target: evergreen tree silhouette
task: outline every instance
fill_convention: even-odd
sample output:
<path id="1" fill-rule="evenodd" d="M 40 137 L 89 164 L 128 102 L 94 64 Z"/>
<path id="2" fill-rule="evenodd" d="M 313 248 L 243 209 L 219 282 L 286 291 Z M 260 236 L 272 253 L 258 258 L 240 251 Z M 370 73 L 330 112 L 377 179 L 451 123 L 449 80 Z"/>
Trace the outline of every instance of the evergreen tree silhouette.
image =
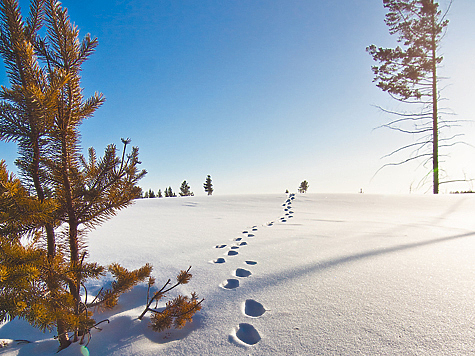
<path id="1" fill-rule="evenodd" d="M 180 190 L 180 196 L 194 196 L 194 194 L 195 193 L 191 192 L 190 187 L 186 181 L 187 180 L 184 180 L 181 185 Z"/>
<path id="2" fill-rule="evenodd" d="M 203 186 L 205 191 L 208 195 L 212 195 L 214 188 L 213 190 L 212 180 L 210 175 L 207 175 L 207 177 L 205 181 Z"/>
<path id="3" fill-rule="evenodd" d="M 303 181 L 302 181 L 298 189 L 299 192 L 302 193 L 306 193 L 306 192 L 308 189 L 309 185 L 307 181 L 305 180 Z"/>

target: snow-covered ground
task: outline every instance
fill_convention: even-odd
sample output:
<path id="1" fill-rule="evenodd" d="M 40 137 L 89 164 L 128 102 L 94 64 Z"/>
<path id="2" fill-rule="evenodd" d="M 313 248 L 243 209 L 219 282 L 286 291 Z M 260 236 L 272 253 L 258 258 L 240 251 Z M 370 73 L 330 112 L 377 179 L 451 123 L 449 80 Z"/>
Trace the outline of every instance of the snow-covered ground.
<path id="1" fill-rule="evenodd" d="M 176 292 L 188 294 L 194 290 L 204 299 L 203 308 L 184 329 L 155 333 L 148 326 L 148 319 L 136 320 L 146 304 L 146 286 L 140 285 L 121 297 L 118 306 L 113 311 L 95 315 L 97 321 L 108 318 L 111 322 L 101 324 L 102 331 L 93 331 L 88 348 L 90 355 L 412 355 L 460 355 L 475 354 L 475 195 L 416 196 L 340 195 L 297 194 L 288 204 L 286 195 L 191 197 L 141 200 L 89 234 L 90 259 L 103 264 L 118 262 L 131 270 L 149 262 L 153 264 L 157 285 L 175 277 L 179 270 L 192 266 L 193 280 Z M 0 350 L 0 355 L 47 355 L 55 353 L 57 346 L 52 334 L 44 334 L 16 320 L 0 327 L 0 339 L 28 339 L 34 343 L 20 345 L 12 344 Z M 81 355 L 80 345 L 74 344 L 59 355 Z M 100 283 L 87 286 L 90 295 L 99 289 Z"/>

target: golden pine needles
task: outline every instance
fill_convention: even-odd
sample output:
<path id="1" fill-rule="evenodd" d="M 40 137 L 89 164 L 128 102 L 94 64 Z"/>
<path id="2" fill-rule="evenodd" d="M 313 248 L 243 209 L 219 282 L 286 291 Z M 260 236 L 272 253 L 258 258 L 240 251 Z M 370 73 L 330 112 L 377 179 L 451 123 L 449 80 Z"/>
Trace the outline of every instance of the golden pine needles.
<path id="1" fill-rule="evenodd" d="M 107 269 L 95 263 L 86 263 L 87 247 L 82 239 L 84 233 L 102 223 L 127 206 L 139 196 L 141 189 L 136 184 L 147 172 L 139 169 L 138 147 L 127 149 L 131 139 L 122 139 L 123 149 L 120 153 L 115 145 L 108 145 L 103 157 L 98 157 L 94 149 L 90 148 L 88 160 L 81 156 L 79 127 L 83 120 L 92 116 L 105 100 L 100 92 L 84 99 L 80 81 L 81 67 L 97 46 L 97 39 L 88 35 L 80 42 L 78 28 L 71 22 L 66 9 L 57 0 L 32 0 L 29 17 L 24 22 L 17 0 L 0 1 L 0 54 L 3 58 L 11 88 L 0 87 L 0 140 L 17 142 L 19 154 L 17 161 L 21 180 L 8 173 L 5 162 L 0 161 L 0 322 L 18 317 L 43 330 L 56 328 L 61 350 L 71 343 L 68 333 L 74 333 L 74 342 L 81 335 L 88 334 L 95 324 L 90 309 L 94 307 L 111 308 L 117 304 L 119 296 L 140 282 L 149 279 L 149 289 L 154 283 L 151 273 L 152 267 L 148 264 L 132 272 L 115 263 L 107 268 L 115 279 L 108 290 L 101 290 L 92 303 L 81 297 L 82 290 L 87 294 L 85 280 L 101 278 Z M 191 298 L 179 296 L 167 304 L 164 314 L 157 323 L 182 327 L 201 306 L 193 293 Z M 161 299 L 167 292 L 179 285 L 188 283 L 192 277 L 188 270 L 180 272 L 175 285 L 167 289 L 170 280 L 151 299 L 149 295 L 145 312 L 152 311 L 150 304 Z"/>
<path id="2" fill-rule="evenodd" d="M 147 299 L 147 305 L 145 309 L 139 317 L 140 321 L 146 313 L 150 311 L 152 314 L 150 318 L 151 323 L 150 325 L 153 330 L 159 332 L 171 328 L 172 326 L 179 329 L 183 328 L 187 322 L 192 322 L 192 318 L 195 313 L 201 309 L 201 304 L 205 299 L 198 300 L 197 294 L 193 292 L 190 297 L 179 295 L 173 299 L 167 302 L 165 308 L 162 310 L 157 310 L 150 307 L 154 301 L 158 303 L 165 295 L 168 292 L 182 284 L 186 284 L 191 280 L 192 276 L 190 272 L 191 266 L 186 271 L 182 270 L 176 277 L 177 283 L 170 287 L 166 288 L 170 283 L 170 279 L 165 283 L 159 291 L 155 292 L 152 298 L 150 298 L 149 294 L 151 286 L 155 283 L 155 279 L 150 278 Z"/>

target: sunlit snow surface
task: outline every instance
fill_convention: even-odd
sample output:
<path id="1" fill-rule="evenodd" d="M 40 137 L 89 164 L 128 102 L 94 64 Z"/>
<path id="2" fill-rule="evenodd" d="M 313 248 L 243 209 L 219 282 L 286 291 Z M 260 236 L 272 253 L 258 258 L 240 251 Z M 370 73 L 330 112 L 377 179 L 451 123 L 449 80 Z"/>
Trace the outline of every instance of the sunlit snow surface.
<path id="1" fill-rule="evenodd" d="M 100 324 L 102 331 L 94 330 L 88 348 L 90 355 L 414 355 L 463 355 L 475 353 L 475 195 L 414 196 L 338 195 L 298 194 L 288 205 L 287 195 L 170 198 L 141 200 L 89 234 L 90 260 L 104 264 L 119 262 L 129 269 L 137 268 L 147 262 L 153 263 L 157 286 L 192 265 L 193 279 L 177 292 L 190 294 L 194 290 L 204 299 L 203 308 L 183 330 L 155 333 L 148 326 L 148 319 L 136 320 L 146 304 L 146 286 L 141 285 L 120 298 L 118 307 L 111 312 L 94 315 L 97 321 L 108 318 L 110 323 Z M 0 349 L 0 355 L 53 355 L 57 347 L 53 334 L 42 334 L 21 321 L 13 321 L 0 328 L 0 339 L 27 339 L 35 343 L 18 345 L 14 342 Z M 81 355 L 80 345 L 74 344 L 59 355 Z M 100 289 L 102 281 L 88 284 L 89 296 Z"/>

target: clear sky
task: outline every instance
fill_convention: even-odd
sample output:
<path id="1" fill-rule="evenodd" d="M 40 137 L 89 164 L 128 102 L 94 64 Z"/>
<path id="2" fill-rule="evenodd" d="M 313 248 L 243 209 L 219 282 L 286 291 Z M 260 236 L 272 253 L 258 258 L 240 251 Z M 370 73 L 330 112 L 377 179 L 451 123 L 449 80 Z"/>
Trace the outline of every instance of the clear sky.
<path id="1" fill-rule="evenodd" d="M 399 147 L 414 141 L 412 136 L 383 129 L 372 130 L 388 121 L 388 116 L 377 110 L 374 105 L 396 110 L 398 105 L 372 83 L 372 59 L 365 49 L 370 44 L 385 47 L 395 47 L 395 36 L 390 36 L 384 21 L 385 10 L 380 0 L 259 0 L 224 1 L 198 0 L 118 0 L 80 1 L 64 0 L 63 4 L 84 36 L 87 32 L 99 39 L 99 45 L 95 53 L 83 66 L 83 86 L 86 97 L 97 91 L 103 93 L 108 101 L 82 125 L 83 148 L 94 146 L 100 153 L 108 143 L 120 144 L 120 137 L 131 137 L 133 145 L 139 146 L 142 166 L 149 172 L 140 185 L 145 189 L 162 190 L 170 185 L 177 192 L 182 181 L 186 179 L 197 196 L 204 194 L 202 185 L 209 173 L 212 177 L 216 194 L 273 193 L 295 191 L 304 179 L 310 183 L 309 192 L 333 192 L 402 193 L 430 191 L 430 185 L 416 188 L 427 171 L 416 164 L 385 168 L 374 176 L 379 167 L 390 161 L 381 157 Z M 439 73 L 448 79 L 443 81 L 444 106 L 451 108 L 460 120 L 475 120 L 473 105 L 475 98 L 475 0 L 454 0 L 449 16 L 450 23 L 442 45 L 443 63 Z M 450 154 L 442 165 L 451 179 L 475 178 L 475 148 L 460 145 L 443 152 Z M 16 152 L 16 144 L 0 142 L 0 155 L 13 171 Z M 459 132 L 465 132 L 465 142 L 475 146 L 475 123 L 464 123 Z M 474 189 L 472 183 L 441 185 L 441 192 Z M 0 83 L 8 85 L 3 69 L 0 74 Z M 25 13 L 30 2 L 20 1 Z M 449 0 L 440 0 L 443 9 Z"/>

